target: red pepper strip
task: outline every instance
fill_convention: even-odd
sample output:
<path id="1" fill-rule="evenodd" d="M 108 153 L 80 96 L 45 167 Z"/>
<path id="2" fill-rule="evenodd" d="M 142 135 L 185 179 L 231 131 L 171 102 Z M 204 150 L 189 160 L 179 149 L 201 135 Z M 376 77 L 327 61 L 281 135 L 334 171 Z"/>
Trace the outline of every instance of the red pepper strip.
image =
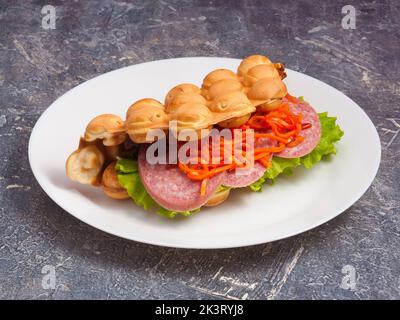
<path id="1" fill-rule="evenodd" d="M 206 188 L 208 179 L 206 178 L 207 179 L 203 179 L 201 183 L 201 187 L 200 194 L 202 196 L 204 196 L 206 192 Z"/>
<path id="2" fill-rule="evenodd" d="M 291 142 L 286 145 L 288 147 L 292 147 L 296 146 L 300 143 L 304 141 L 305 138 L 301 136 L 297 136 L 294 141 Z"/>
<path id="3" fill-rule="evenodd" d="M 258 160 L 265 168 L 269 168 L 271 165 L 271 161 L 265 157 L 261 158 Z"/>
<path id="4" fill-rule="evenodd" d="M 286 99 L 293 103 L 298 103 L 298 100 L 294 97 L 292 96 L 288 93 L 287 92 Z"/>
<path id="5" fill-rule="evenodd" d="M 254 151 L 255 154 L 262 153 L 275 153 L 280 152 L 285 149 L 285 145 L 284 143 L 280 143 L 278 147 L 264 148 L 256 148 Z"/>

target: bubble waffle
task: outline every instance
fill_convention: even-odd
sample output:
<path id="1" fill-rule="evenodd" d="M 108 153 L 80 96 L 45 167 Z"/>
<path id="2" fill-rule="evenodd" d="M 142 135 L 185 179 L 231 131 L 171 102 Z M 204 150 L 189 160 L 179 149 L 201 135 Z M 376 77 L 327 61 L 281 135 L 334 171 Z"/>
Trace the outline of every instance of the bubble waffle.
<path id="1" fill-rule="evenodd" d="M 71 154 L 68 158 L 66 162 L 66 172 L 68 177 L 72 180 L 83 184 L 100 185 L 101 174 L 105 160 L 102 146 L 95 143 L 88 142 L 81 138 L 78 149 Z"/>
<path id="2" fill-rule="evenodd" d="M 144 143 L 153 141 L 151 137 L 146 137 L 150 130 L 157 129 L 167 131 L 172 120 L 176 125 L 177 133 L 186 129 L 202 130 L 217 124 L 222 127 L 236 127 L 246 122 L 252 113 L 258 108 L 262 110 L 271 110 L 280 104 L 287 91 L 282 79 L 285 75 L 283 65 L 279 63 L 273 64 L 267 57 L 259 55 L 252 55 L 241 62 L 236 73 L 226 69 L 217 69 L 207 74 L 203 81 L 201 88 L 193 84 L 187 83 L 180 84 L 171 89 L 165 97 L 164 104 L 154 99 L 148 98 L 139 100 L 132 104 L 127 111 L 125 123 L 117 116 L 107 114 L 98 116 L 91 121 L 87 127 L 84 137 L 86 141 L 94 141 L 100 139 L 105 146 L 114 146 L 124 142 L 127 133 L 134 143 Z"/>
<path id="3" fill-rule="evenodd" d="M 94 141 L 98 139 L 103 140 L 103 144 L 106 146 L 114 146 L 119 144 L 125 141 L 126 136 L 124 124 L 123 120 L 119 117 L 115 115 L 109 114 L 103 114 L 96 117 L 90 121 L 86 128 L 85 135 L 85 140 L 89 142 Z"/>

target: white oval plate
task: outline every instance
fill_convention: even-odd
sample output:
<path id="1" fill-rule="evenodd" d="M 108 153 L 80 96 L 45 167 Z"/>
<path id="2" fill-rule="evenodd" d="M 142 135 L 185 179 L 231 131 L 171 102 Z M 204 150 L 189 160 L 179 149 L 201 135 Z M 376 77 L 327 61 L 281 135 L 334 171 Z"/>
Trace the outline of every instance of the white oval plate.
<path id="1" fill-rule="evenodd" d="M 373 123 L 358 105 L 336 89 L 318 80 L 298 72 L 287 70 L 288 77 L 285 81 L 291 94 L 297 96 L 303 95 L 318 112 L 328 111 L 329 115 L 338 117 L 337 121 L 346 134 L 337 146 L 338 154 L 327 161 L 323 161 L 310 170 L 298 169 L 291 177 L 280 177 L 274 186 L 265 186 L 262 193 L 255 193 L 245 189 L 233 191 L 229 199 L 218 207 L 204 209 L 199 213 L 187 218 L 171 220 L 145 211 L 130 201 L 113 200 L 104 195 L 100 189 L 82 185 L 69 181 L 65 174 L 65 160 L 72 151 L 76 149 L 80 135 L 84 132 L 87 123 L 95 116 L 104 113 L 114 113 L 124 118 L 127 109 L 131 103 L 140 98 L 153 97 L 162 101 L 167 91 L 178 83 L 191 82 L 200 85 L 204 76 L 213 69 L 222 68 L 236 70 L 240 60 L 223 58 L 182 58 L 150 62 L 115 70 L 85 82 L 74 88 L 55 101 L 43 114 L 37 122 L 31 134 L 29 145 L 29 159 L 32 170 L 37 180 L 46 193 L 62 208 L 84 222 L 101 230 L 127 239 L 164 246 L 188 248 L 225 248 L 259 244 L 295 235 L 318 226 L 342 213 L 362 196 L 374 179 L 380 162 L 380 141 Z"/>

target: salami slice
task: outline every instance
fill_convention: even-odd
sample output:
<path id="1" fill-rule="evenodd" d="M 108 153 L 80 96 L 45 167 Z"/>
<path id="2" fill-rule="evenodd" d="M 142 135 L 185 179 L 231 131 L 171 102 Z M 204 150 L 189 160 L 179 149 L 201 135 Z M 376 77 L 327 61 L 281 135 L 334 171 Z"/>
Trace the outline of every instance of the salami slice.
<path id="1" fill-rule="evenodd" d="M 288 103 L 290 110 L 295 114 L 302 114 L 303 118 L 303 123 L 310 123 L 312 128 L 305 129 L 301 131 L 299 135 L 303 136 L 305 139 L 304 141 L 296 146 L 291 148 L 287 148 L 281 152 L 276 154 L 276 156 L 284 158 L 294 158 L 301 157 L 310 153 L 316 147 L 320 140 L 321 136 L 321 126 L 318 115 L 314 109 L 310 105 L 299 99 L 297 104 L 289 101 L 285 99 L 284 102 Z"/>
<path id="2" fill-rule="evenodd" d="M 222 183 L 222 184 L 226 186 L 235 188 L 248 186 L 255 182 L 262 177 L 266 170 L 264 166 L 257 161 L 256 160 L 253 167 L 245 171 L 241 170 L 239 171 L 233 170 L 227 172 Z M 255 146 L 259 148 L 266 148 L 276 146 L 277 142 L 274 140 L 267 138 L 263 138 L 255 141 Z"/>
<path id="3" fill-rule="evenodd" d="M 167 209 L 180 212 L 197 209 L 206 203 L 212 196 L 220 185 L 224 178 L 225 173 L 222 173 L 208 180 L 205 195 L 201 197 L 200 192 L 201 182 L 195 181 L 188 178 L 176 165 L 160 164 L 149 164 L 146 159 L 146 145 L 140 148 L 138 159 L 138 166 L 141 179 L 147 191 L 150 195 L 158 204 Z"/>
<path id="4" fill-rule="evenodd" d="M 227 172 L 222 183 L 224 186 L 236 188 L 248 186 L 255 182 L 262 177 L 265 171 L 265 167 L 258 162 L 255 162 L 253 167 L 244 171 L 238 171 L 234 170 Z"/>

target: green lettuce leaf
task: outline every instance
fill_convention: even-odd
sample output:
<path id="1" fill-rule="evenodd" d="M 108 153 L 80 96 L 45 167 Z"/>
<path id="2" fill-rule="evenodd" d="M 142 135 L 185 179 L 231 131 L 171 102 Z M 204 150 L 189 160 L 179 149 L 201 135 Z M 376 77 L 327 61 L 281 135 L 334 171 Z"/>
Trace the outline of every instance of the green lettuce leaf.
<path id="1" fill-rule="evenodd" d="M 261 191 L 265 182 L 269 181 L 273 182 L 280 174 L 291 174 L 293 169 L 301 165 L 308 169 L 312 168 L 317 162 L 321 161 L 324 157 L 332 154 L 336 154 L 336 150 L 334 143 L 340 140 L 344 133 L 336 123 L 336 117 L 329 117 L 327 112 L 318 114 L 321 125 L 321 138 L 319 143 L 311 153 L 302 157 L 289 159 L 276 157 L 273 157 L 271 166 L 259 180 L 249 186 L 251 190 L 258 192 Z"/>
<path id="2" fill-rule="evenodd" d="M 163 216 L 170 218 L 174 218 L 178 215 L 187 216 L 189 216 L 200 211 L 200 208 L 190 211 L 186 211 L 182 212 L 172 211 L 159 206 L 157 213 Z"/>
<path id="3" fill-rule="evenodd" d="M 291 159 L 274 157 L 272 161 L 271 166 L 264 174 L 261 178 L 249 186 L 252 191 L 258 192 L 262 190 L 262 187 L 267 180 L 273 183 L 277 176 L 283 173 L 288 175 L 292 174 L 292 169 L 302 164 L 300 158 L 293 158 Z"/>
<path id="4" fill-rule="evenodd" d="M 302 164 L 308 169 L 318 162 L 325 156 L 333 154 L 336 154 L 336 149 L 334 144 L 340 140 L 344 133 L 336 123 L 336 117 L 329 117 L 326 111 L 325 113 L 318 113 L 321 125 L 322 132 L 320 141 L 314 150 L 310 154 L 306 155 L 301 158 Z"/>
<path id="5" fill-rule="evenodd" d="M 119 182 L 123 188 L 127 190 L 128 194 L 137 205 L 142 207 L 146 210 L 155 209 L 157 213 L 161 215 L 169 218 L 173 218 L 178 215 L 188 216 L 196 212 L 200 211 L 200 209 L 189 211 L 181 212 L 171 211 L 160 206 L 155 202 L 147 192 L 141 180 L 139 175 L 137 161 L 123 158 L 118 160 L 115 168 L 117 172 Z"/>

